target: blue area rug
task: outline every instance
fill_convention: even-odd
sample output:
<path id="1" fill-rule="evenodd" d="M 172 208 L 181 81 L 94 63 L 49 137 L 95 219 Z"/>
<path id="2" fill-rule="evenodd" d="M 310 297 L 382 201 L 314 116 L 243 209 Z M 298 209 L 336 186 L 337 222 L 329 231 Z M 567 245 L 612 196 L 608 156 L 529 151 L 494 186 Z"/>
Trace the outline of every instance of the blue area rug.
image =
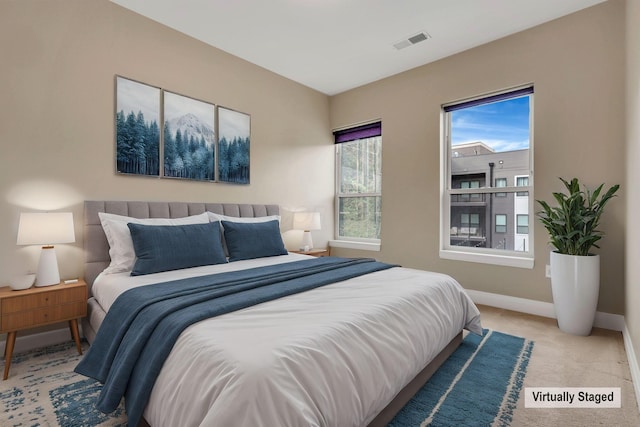
<path id="1" fill-rule="evenodd" d="M 485 330 L 483 337 L 470 334 L 430 380 L 390 423 L 390 427 L 443 426 L 509 426 L 520 392 L 533 345 L 531 341 L 494 331 Z M 69 342 L 14 355 L 9 378 L 0 385 L 0 426 L 82 426 L 87 427 L 126 426 L 127 419 L 122 405 L 112 414 L 106 415 L 95 409 L 93 404 L 101 388 L 99 383 L 72 372 L 80 359 L 73 342 Z M 82 348 L 88 349 L 85 342 Z"/>
<path id="2" fill-rule="evenodd" d="M 78 355 L 75 344 L 71 341 L 19 354 L 14 354 L 8 379 L 0 384 L 0 426 L 25 426 L 102 427 L 126 426 L 127 419 L 122 404 L 114 413 L 106 415 L 95 409 L 94 402 L 101 388 L 99 383 L 72 372 L 82 356 Z M 83 351 L 88 350 L 88 344 L 83 341 Z"/>
<path id="3" fill-rule="evenodd" d="M 519 398 L 534 342 L 525 339 L 485 329 L 482 337 L 472 334 L 467 335 L 458 349 L 453 353 L 428 382 L 396 416 L 388 427 L 404 427 L 431 426 L 438 427 L 467 426 L 510 426 L 514 409 Z"/>

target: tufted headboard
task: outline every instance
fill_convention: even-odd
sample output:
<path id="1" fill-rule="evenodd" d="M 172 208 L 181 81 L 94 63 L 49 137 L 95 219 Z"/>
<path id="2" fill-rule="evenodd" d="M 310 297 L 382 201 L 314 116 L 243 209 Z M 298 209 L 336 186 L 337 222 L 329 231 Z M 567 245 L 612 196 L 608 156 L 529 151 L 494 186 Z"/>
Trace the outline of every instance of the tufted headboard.
<path id="1" fill-rule="evenodd" d="M 279 215 L 279 206 L 270 204 L 232 204 L 210 203 L 180 202 L 113 201 L 84 201 L 84 239 L 85 261 L 85 279 L 90 289 L 97 275 L 110 264 L 109 247 L 107 240 L 101 225 L 98 213 L 103 212 L 138 218 L 177 218 L 200 214 L 207 211 L 229 216 L 242 217 L 256 217 L 272 215 Z"/>

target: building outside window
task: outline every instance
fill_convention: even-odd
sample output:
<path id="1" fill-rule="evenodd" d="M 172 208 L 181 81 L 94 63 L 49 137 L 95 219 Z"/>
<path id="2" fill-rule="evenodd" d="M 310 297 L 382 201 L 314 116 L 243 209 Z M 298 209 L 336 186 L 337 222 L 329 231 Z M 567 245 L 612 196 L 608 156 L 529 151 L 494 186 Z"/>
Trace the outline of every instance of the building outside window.
<path id="1" fill-rule="evenodd" d="M 533 207 L 529 195 L 532 190 L 532 136 L 533 86 L 527 86 L 443 105 L 442 113 L 443 125 L 442 187 L 441 211 L 443 227 L 441 231 L 440 255 L 444 258 L 532 268 L 533 262 L 529 221 Z M 477 220 L 475 224 L 471 224 L 472 215 Z"/>
<path id="2" fill-rule="evenodd" d="M 381 122 L 368 124 L 334 132 L 336 147 L 336 239 L 368 243 L 380 243 L 381 217 L 381 155 L 382 143 Z"/>

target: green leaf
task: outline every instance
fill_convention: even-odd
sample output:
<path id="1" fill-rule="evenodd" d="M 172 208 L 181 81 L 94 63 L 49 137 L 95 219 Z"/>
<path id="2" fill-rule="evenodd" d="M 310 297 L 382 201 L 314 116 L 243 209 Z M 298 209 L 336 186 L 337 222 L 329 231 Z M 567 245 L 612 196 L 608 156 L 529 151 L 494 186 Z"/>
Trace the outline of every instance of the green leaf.
<path id="1" fill-rule="evenodd" d="M 605 194 L 601 195 L 604 184 L 600 184 L 595 190 L 591 191 L 585 185 L 584 192 L 580 188 L 580 184 L 578 178 L 573 178 L 569 181 L 559 177 L 566 189 L 566 193 L 555 192 L 551 194 L 559 206 L 551 207 L 546 201 L 536 200 L 543 209 L 535 214 L 550 235 L 550 243 L 556 248 L 559 253 L 574 255 L 588 255 L 592 247 L 600 247 L 596 244 L 604 234 L 597 229 L 604 207 L 621 187 L 617 184 L 608 189 Z"/>

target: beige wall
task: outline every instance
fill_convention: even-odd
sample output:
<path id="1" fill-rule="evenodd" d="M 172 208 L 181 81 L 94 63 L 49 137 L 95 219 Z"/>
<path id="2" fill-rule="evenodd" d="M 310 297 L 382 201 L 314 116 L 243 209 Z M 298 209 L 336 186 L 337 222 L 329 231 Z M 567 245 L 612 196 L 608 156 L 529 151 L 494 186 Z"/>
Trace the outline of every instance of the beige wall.
<path id="1" fill-rule="evenodd" d="M 449 273 L 460 281 L 466 288 L 530 299 L 551 302 L 550 282 L 545 277 L 545 266 L 549 261 L 548 237 L 543 227 L 537 222 L 534 228 L 535 269 L 519 269 L 440 259 L 438 255 L 439 207 L 440 104 L 530 82 L 535 84 L 534 126 L 535 198 L 549 200 L 551 192 L 562 189 L 558 177 L 578 177 L 586 184 L 592 187 L 602 182 L 624 184 L 619 196 L 609 204 L 601 227 L 607 234 L 601 245 L 601 289 L 598 310 L 611 313 L 624 313 L 625 205 L 629 186 L 625 186 L 624 23 L 624 2 L 611 1 L 534 28 L 377 82 L 332 97 L 330 104 L 331 126 L 335 128 L 380 117 L 383 124 L 383 198 L 381 259 L 409 266 Z M 335 250 L 336 254 L 355 254 L 357 251 Z"/>
<path id="2" fill-rule="evenodd" d="M 640 182 L 640 39 L 640 0 L 626 0 L 626 36 L 627 70 L 626 112 L 627 122 L 626 130 L 627 156 L 627 183 L 628 189 L 626 254 L 625 319 L 635 351 L 636 356 L 640 359 L 640 312 L 638 308 L 640 301 L 640 266 L 638 262 L 640 258 L 640 228 L 637 222 L 639 217 L 640 207 L 640 192 L 637 187 Z M 637 367 L 640 360 L 635 361 Z"/>
<path id="3" fill-rule="evenodd" d="M 151 21 L 105 0 L 59 0 L 55 1 L 0 1 L 0 51 L 2 55 L 0 71 L 0 145 L 0 283 L 4 283 L 14 274 L 35 269 L 39 247 L 18 248 L 15 244 L 19 212 L 34 210 L 71 210 L 75 216 L 77 244 L 57 247 L 62 277 L 76 277 L 82 274 L 82 201 L 87 199 L 150 200 L 275 203 L 289 209 L 312 208 L 321 211 L 324 230 L 313 234 L 319 246 L 331 238 L 333 227 L 333 148 L 329 122 L 328 97 Z M 114 163 L 114 78 L 116 74 L 251 114 L 251 185 L 244 186 L 116 175 Z"/>

